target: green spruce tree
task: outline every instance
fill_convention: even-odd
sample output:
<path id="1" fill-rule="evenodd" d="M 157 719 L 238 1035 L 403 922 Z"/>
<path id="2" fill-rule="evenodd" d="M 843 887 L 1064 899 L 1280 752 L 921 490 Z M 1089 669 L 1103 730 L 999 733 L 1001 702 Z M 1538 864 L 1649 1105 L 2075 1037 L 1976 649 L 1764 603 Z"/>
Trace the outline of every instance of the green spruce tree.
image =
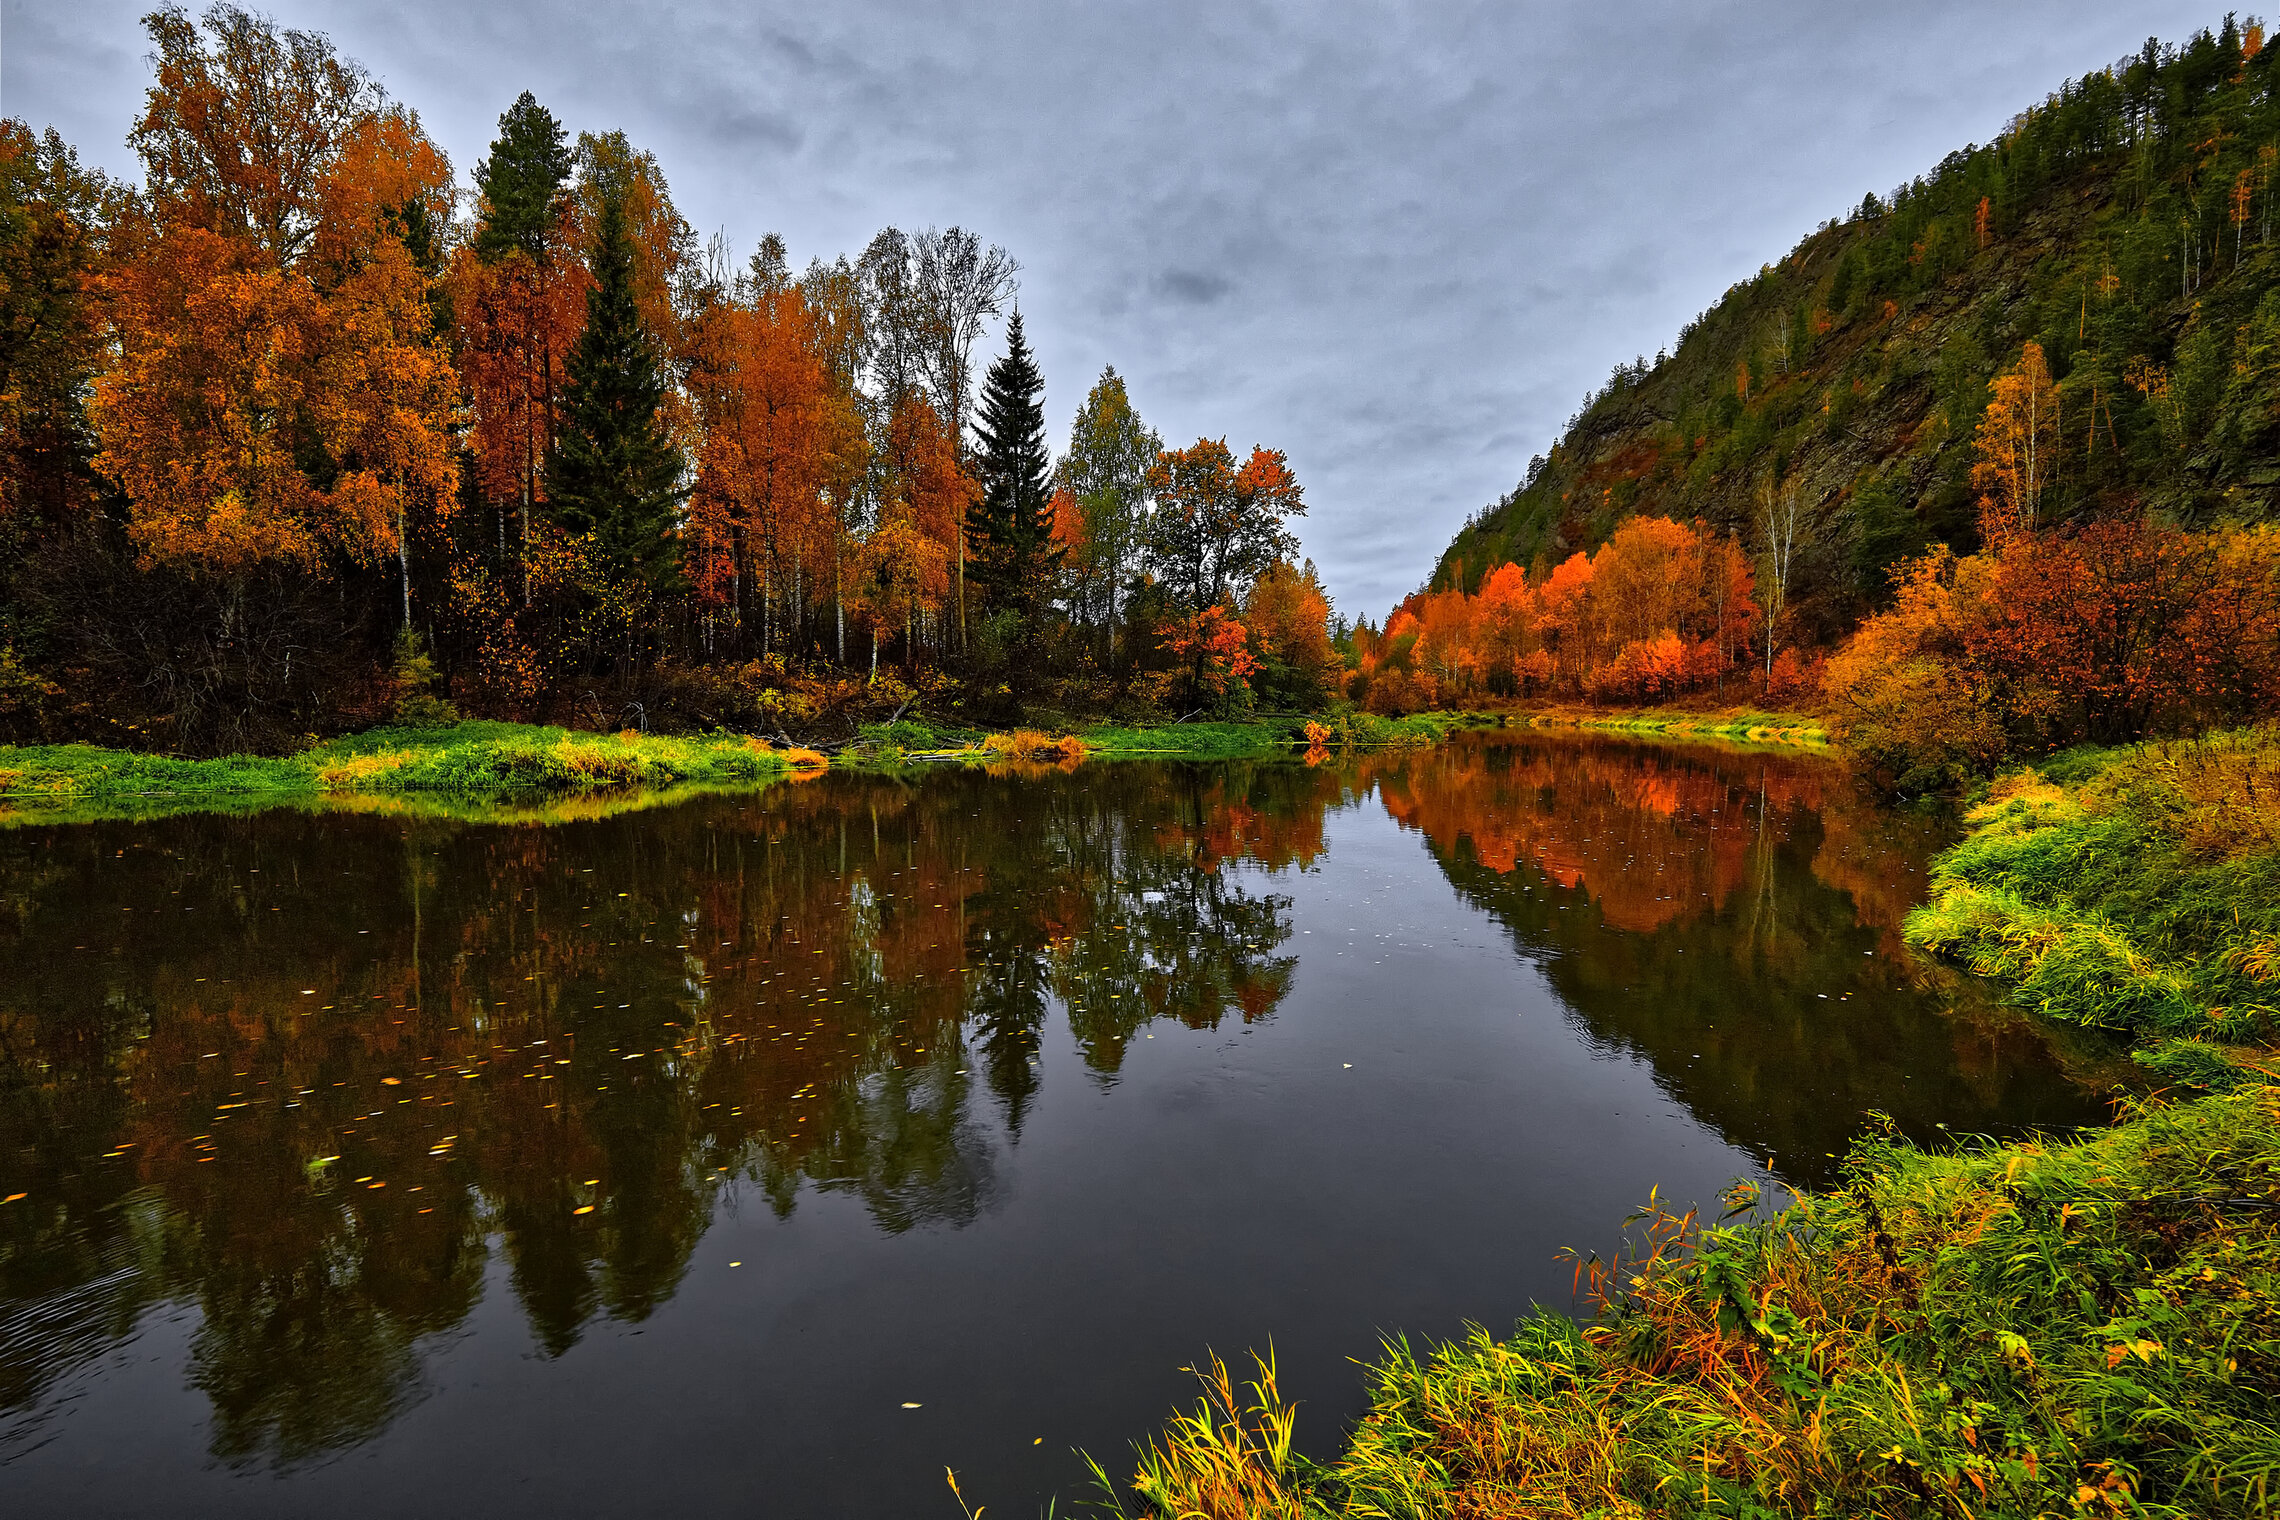
<path id="1" fill-rule="evenodd" d="M 993 363 L 986 377 L 976 428 L 979 446 L 976 464 L 983 495 L 967 515 L 966 534 L 972 562 L 968 572 L 995 608 L 1022 617 L 1024 641 L 1035 636 L 1036 622 L 1059 570 L 1063 549 L 1052 538 L 1050 464 L 1042 411 L 1043 379 L 1026 344 L 1018 310 L 1008 323 L 1008 351 Z"/>
<path id="2" fill-rule="evenodd" d="M 634 296 L 635 251 L 620 196 L 608 195 L 601 203 L 589 265 L 594 282 L 587 296 L 587 324 L 567 364 L 568 404 L 555 451 L 547 464 L 550 505 L 557 522 L 570 534 L 594 537 L 601 569 L 617 590 L 664 594 L 678 586 L 677 508 L 684 494 L 681 461 L 658 412 L 667 387 L 654 340 L 644 329 Z"/>
<path id="3" fill-rule="evenodd" d="M 526 90 L 499 119 L 499 134 L 485 159 L 474 168 L 474 177 L 484 199 L 484 215 L 475 237 L 476 254 L 487 265 L 518 249 L 538 265 L 546 262 L 559 202 L 574 163 L 562 125 Z"/>

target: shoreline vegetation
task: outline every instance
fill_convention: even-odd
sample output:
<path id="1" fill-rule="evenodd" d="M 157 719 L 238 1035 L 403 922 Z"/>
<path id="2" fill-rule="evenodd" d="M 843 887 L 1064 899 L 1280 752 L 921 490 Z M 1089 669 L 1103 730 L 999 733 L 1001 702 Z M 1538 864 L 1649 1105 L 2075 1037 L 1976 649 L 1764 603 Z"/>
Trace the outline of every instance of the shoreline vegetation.
<path id="1" fill-rule="evenodd" d="M 1071 721 L 1055 726 L 989 732 L 911 718 L 861 726 L 849 741 L 809 745 L 724 732 L 673 736 L 469 720 L 441 726 L 393 725 L 319 742 L 285 756 L 179 757 L 89 744 L 0 746 L 0 827 L 296 806 L 512 822 L 562 820 L 661 806 L 693 796 L 811 779 L 832 768 L 893 770 L 931 765 L 1072 765 L 1087 759 L 1219 759 L 1324 756 L 1351 750 L 1432 746 L 1461 730 L 1493 727 L 1570 729 L 1681 742 L 1724 742 L 1832 748 L 1817 720 L 1749 711 L 1426 712 L 1395 718 L 1355 709 L 1313 715 L 1140 725 Z"/>
<path id="2" fill-rule="evenodd" d="M 2280 1051 L 2280 727 L 2071 752 L 1996 779 L 1930 877 L 1931 898 L 1906 923 L 1911 944 L 2014 984 L 2013 1000 L 2046 1016 L 2132 1035 L 2151 1091 L 2117 1097 L 2116 1123 L 2100 1131 L 1922 1150 L 1878 1126 L 1854 1146 L 1841 1185 L 1762 1218 L 1757 1188 L 1737 1182 L 1717 1223 L 1648 1202 L 1619 1261 L 1577 1258 L 1578 1316 L 1539 1306 L 1506 1338 L 1478 1329 L 1445 1346 L 1390 1339 L 1369 1373 L 1369 1407 L 1332 1461 L 1312 1462 L 1294 1447 L 1296 1410 L 1279 1395 L 1270 1355 L 1245 1384 L 1215 1356 L 1199 1367 L 1205 1398 L 1142 1447 L 1129 1486 L 1094 1468 L 1106 1505 L 1122 1513 L 1180 1517 L 1427 1516 L 2223 1516 L 2271 1514 L 2280 1493 Z"/>
<path id="3" fill-rule="evenodd" d="M 661 805 L 690 796 L 814 778 L 833 766 L 877 770 L 928 764 L 1073 764 L 1088 758 L 1244 758 L 1342 748 L 1421 746 L 1440 742 L 1457 729 L 1497 723 L 1492 715 L 1431 713 L 1395 719 L 1354 711 L 1320 717 L 1138 726 L 1090 725 L 995 732 L 936 726 L 914 719 L 864 726 L 852 740 L 826 748 L 728 733 L 669 736 L 472 720 L 438 727 L 391 726 L 313 744 L 293 754 L 192 759 L 89 745 L 0 746 L 0 825 L 152 817 L 172 812 L 293 805 L 537 820 Z"/>
<path id="4" fill-rule="evenodd" d="M 1769 713 L 1748 709 L 1703 712 L 1668 708 L 1650 708 L 1631 711 L 1573 710 L 1558 709 L 1514 715 L 1514 725 L 1543 728 L 1567 728 L 1683 740 L 1720 740 L 1817 748 L 1831 747 L 1834 742 L 1824 719 L 1793 713 Z"/>

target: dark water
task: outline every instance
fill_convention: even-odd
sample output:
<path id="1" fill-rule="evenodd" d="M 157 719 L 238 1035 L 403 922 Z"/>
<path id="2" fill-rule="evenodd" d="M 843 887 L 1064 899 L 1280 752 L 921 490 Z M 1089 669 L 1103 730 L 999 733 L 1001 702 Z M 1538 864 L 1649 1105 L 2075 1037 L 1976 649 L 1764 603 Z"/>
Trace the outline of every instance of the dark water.
<path id="1" fill-rule="evenodd" d="M 1381 1329 L 1441 1336 L 1570 1298 L 1559 1246 L 1606 1246 L 1647 1190 L 1704 1203 L 1737 1174 L 1816 1183 L 1871 1109 L 1916 1135 L 2098 1122 L 2087 1062 L 1912 962 L 1895 937 L 1940 826 L 1878 809 L 1821 759 L 1492 734 L 1434 752 L 1337 764 L 1102 765 L 1016 776 L 853 777 L 539 827 L 286 812 L 0 832 L 0 1196 L 0 1318 L 0 1500 L 11 1515 L 955 1514 L 941 1472 L 1008 1520 L 1080 1485 L 1079 1446 L 1128 1471 L 1127 1445 L 1190 1393 L 1184 1362 L 1273 1342 L 1309 1447 L 1332 1447 Z"/>

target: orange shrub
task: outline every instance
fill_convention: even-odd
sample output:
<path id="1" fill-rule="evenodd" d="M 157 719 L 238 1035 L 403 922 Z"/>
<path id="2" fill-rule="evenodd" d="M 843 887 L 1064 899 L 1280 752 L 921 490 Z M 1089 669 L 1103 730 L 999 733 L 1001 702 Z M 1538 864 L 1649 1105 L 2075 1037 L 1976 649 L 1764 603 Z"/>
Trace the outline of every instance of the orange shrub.
<path id="1" fill-rule="evenodd" d="M 1958 559 L 1943 549 L 1899 568 L 1893 609 L 1867 622 L 1827 667 L 1824 686 L 1838 733 L 1907 788 L 1952 784 L 2012 753 L 2034 754 L 2081 741 L 2110 743 L 2234 722 L 2280 703 L 2280 528 L 2226 529 L 2200 535 L 2149 521 L 2109 520 L 2062 531 L 2015 531 L 1990 553 Z"/>

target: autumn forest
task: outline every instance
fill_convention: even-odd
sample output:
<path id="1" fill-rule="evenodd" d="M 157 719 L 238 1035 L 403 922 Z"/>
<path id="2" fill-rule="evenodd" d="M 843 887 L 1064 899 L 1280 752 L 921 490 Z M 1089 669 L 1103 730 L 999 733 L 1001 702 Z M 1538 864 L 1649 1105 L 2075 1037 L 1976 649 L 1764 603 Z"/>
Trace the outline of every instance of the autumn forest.
<path id="1" fill-rule="evenodd" d="M 2051 54 L 2033 19 L 1960 2 L 1830 10 L 1825 27 L 1675 6 L 1679 78 L 1638 141 L 1528 68 L 1571 44 L 1621 74 L 1645 24 L 1592 7 L 1260 7 L 1272 40 L 1221 35 L 1246 98 L 1215 115 L 1191 29 L 1159 7 L 1016 9 L 1006 60 L 977 57 L 975 16 L 676 0 L 608 52 L 581 30 L 551 56 L 412 0 L 349 39 L 431 87 L 431 118 L 329 37 L 221 0 L 10 32 L 14 116 L 0 121 L 0 1465 L 27 1514 L 1064 1513 L 1219 1520 L 1561 1516 L 2269 1516 L 2280 1454 L 2280 198 L 2280 52 L 2243 16 L 2096 67 L 1901 185 L 1849 201 L 1862 138 L 1839 135 L 1834 215 L 1605 381 L 1424 570 L 1481 462 L 1520 452 L 1565 319 L 1639 277 L 1609 250 L 1696 216 L 1601 168 L 1661 157 L 1727 56 L 1769 78 L 1869 57 L 1875 112 L 1975 100 Z M 722 94 L 821 125 L 772 146 L 680 88 L 632 99 L 639 61 L 704 76 L 684 37 L 718 53 Z M 686 213 L 757 180 L 768 221 L 845 249 L 703 236 Z M 1872 46 L 1895 25 L 1988 41 L 1971 89 L 1925 94 L 1952 57 Z M 1006 81 L 1173 46 L 1177 68 L 1069 71 L 1085 121 Z M 1562 135 L 1592 144 L 1579 214 L 1535 202 Z M 1135 376 L 1050 372 L 1096 317 Z M 116 116 L 134 165 L 30 117 Z M 1769 156 L 1720 214 L 1753 237 L 1782 162 Z M 1268 191 L 1293 163 L 1336 164 L 1334 206 Z M 2081 68 L 2132 36 L 2105 15 L 2064 40 Z M 1427 206 L 1432 154 L 1462 159 L 1467 207 Z M 1385 244 L 1315 226 L 1411 206 Z M 1556 280 L 1529 251 L 1569 236 L 1590 256 Z M 1845 84 L 1796 90 L 1800 141 Z M 106 59 L 87 105 L 52 84 Z"/>
<path id="2" fill-rule="evenodd" d="M 1515 491 L 1468 523 L 1425 586 L 1380 621 L 1337 617 L 1293 530 L 1306 498 L 1282 452 L 1209 438 L 1167 448 L 1111 367 L 1091 384 L 1063 449 L 1044 436 L 1042 375 L 1022 330 L 1017 259 L 969 229 L 882 230 L 856 255 L 795 262 L 775 235 L 746 255 L 698 238 L 674 206 L 663 165 L 617 131 L 571 131 L 526 92 L 463 183 L 417 115 L 325 40 L 223 5 L 147 18 L 155 78 L 129 140 L 145 167 L 139 189 L 82 168 L 70 144 L 6 123 L 0 576 L 0 738 L 105 742 L 191 754 L 277 749 L 379 723 L 484 716 L 592 727 L 814 734 L 911 710 L 988 726 L 1037 710 L 1134 719 L 1558 703 L 1744 705 L 1820 712 L 1902 786 L 1945 787 L 2010 755 L 2238 720 L 2280 700 L 2280 603 L 2271 520 L 2280 471 L 2280 256 L 2272 237 L 2280 95 L 2256 24 L 2147 50 L 2063 89 L 2001 135 L 1818 230 L 1687 328 L 1673 350 L 1617 368 Z"/>
<path id="3" fill-rule="evenodd" d="M 2022 112 L 1996 142 L 1954 151 L 1932 171 L 1825 224 L 1689 325 L 1666 352 L 1618 365 L 1514 490 L 1466 524 L 1422 590 L 1353 641 L 1371 702 L 1388 710 L 1515 698 L 1622 704 L 1740 699 L 1825 712 L 1853 747 L 1914 788 L 1949 786 L 2010 756 L 2201 728 L 2271 711 L 2280 693 L 2280 245 L 2275 245 L 2280 82 L 2258 24 L 2229 21 L 2176 47 L 2155 42 Z"/>
<path id="4" fill-rule="evenodd" d="M 321 38 L 222 5 L 147 18 L 156 77 L 130 139 L 145 168 L 140 190 L 81 168 L 70 144 L 5 124 L 5 497 L 0 514 L 0 722 L 10 739 L 87 739 L 194 752 L 286 746 L 311 733 L 459 713 L 616 726 L 798 728 L 849 705 L 899 710 L 918 694 L 985 719 L 1015 716 L 1042 687 L 1079 708 L 1320 704 L 1336 685 L 1327 602 L 1289 527 L 1304 497 L 1281 453 L 1211 440 L 1166 450 L 1110 368 L 1094 383 L 1057 461 L 1043 434 L 1040 375 L 1022 334 L 1015 258 L 966 229 L 883 230 L 857 255 L 794 266 L 778 237 L 743 258 L 699 241 L 674 206 L 662 165 L 617 132 L 571 133 L 527 92 L 508 106 L 467 187 L 411 109 Z"/>

